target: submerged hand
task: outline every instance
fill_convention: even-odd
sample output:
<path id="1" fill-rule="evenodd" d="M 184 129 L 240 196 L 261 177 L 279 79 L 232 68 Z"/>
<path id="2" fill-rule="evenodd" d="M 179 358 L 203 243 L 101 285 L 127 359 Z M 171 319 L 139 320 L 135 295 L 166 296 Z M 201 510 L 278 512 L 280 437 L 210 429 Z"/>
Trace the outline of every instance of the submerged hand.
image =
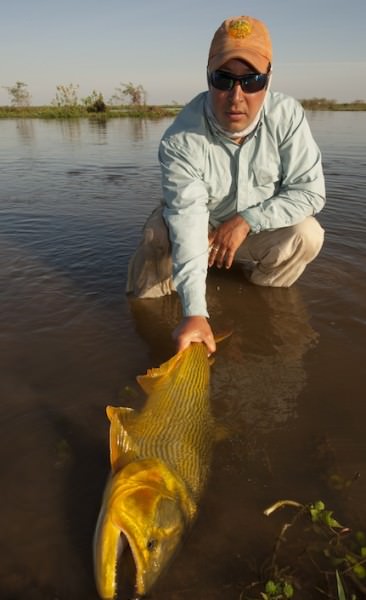
<path id="1" fill-rule="evenodd" d="M 182 319 L 182 320 L 174 330 L 172 335 L 177 344 L 177 351 L 181 351 L 188 347 L 193 342 L 201 342 L 205 343 L 210 354 L 216 351 L 216 344 L 214 338 L 213 333 L 206 317 L 202 316 L 190 316 Z"/>
<path id="2" fill-rule="evenodd" d="M 215 263 L 220 269 L 224 264 L 227 269 L 231 267 L 237 250 L 247 237 L 250 231 L 250 227 L 243 217 L 237 214 L 214 230 L 209 235 L 209 243 L 211 247 L 209 255 L 208 264 L 211 268 Z"/>

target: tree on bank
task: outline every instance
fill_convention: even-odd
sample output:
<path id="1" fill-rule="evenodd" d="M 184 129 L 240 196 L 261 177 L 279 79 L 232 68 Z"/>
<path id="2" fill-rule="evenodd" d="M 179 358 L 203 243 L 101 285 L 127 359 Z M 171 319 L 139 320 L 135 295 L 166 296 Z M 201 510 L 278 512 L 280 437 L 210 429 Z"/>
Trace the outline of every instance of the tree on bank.
<path id="1" fill-rule="evenodd" d="M 67 85 L 60 84 L 56 86 L 56 93 L 55 97 L 52 101 L 52 105 L 59 107 L 76 107 L 78 104 L 78 93 L 79 85 L 75 85 L 71 83 Z"/>
<path id="2" fill-rule="evenodd" d="M 112 96 L 110 100 L 111 104 L 123 104 L 125 99 L 129 99 L 129 103 L 133 106 L 141 106 L 146 105 L 146 101 L 147 93 L 141 84 L 135 86 L 132 82 L 126 83 L 128 84 L 123 83 L 117 88 L 115 88 L 115 92 Z"/>
<path id="3" fill-rule="evenodd" d="M 27 84 L 23 82 L 18 81 L 12 86 L 3 86 L 7 91 L 9 95 L 11 106 L 19 108 L 30 106 L 31 100 L 31 95 L 27 89 Z"/>
<path id="4" fill-rule="evenodd" d="M 93 90 L 90 95 L 82 99 L 82 103 L 85 107 L 88 112 L 92 112 L 99 113 L 106 112 L 107 108 L 105 103 L 104 98 L 102 93 L 95 90 Z"/>

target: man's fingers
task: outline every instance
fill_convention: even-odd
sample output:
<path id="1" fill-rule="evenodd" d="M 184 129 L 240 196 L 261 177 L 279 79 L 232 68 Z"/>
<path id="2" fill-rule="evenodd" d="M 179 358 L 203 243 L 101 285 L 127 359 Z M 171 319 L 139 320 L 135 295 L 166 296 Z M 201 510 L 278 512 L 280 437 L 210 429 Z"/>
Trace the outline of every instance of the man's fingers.
<path id="1" fill-rule="evenodd" d="M 217 259 L 217 256 L 220 249 L 220 246 L 213 244 L 210 249 L 208 264 L 210 267 L 214 264 Z"/>
<path id="2" fill-rule="evenodd" d="M 226 269 L 229 269 L 232 265 L 234 259 L 235 253 L 236 252 L 231 251 L 227 251 L 225 258 L 225 265 Z"/>
<path id="3" fill-rule="evenodd" d="M 231 267 L 235 254 L 235 252 L 230 249 L 224 247 L 212 246 L 209 257 L 209 266 L 211 266 L 215 263 L 218 268 L 221 268 L 224 264 L 227 269 Z"/>

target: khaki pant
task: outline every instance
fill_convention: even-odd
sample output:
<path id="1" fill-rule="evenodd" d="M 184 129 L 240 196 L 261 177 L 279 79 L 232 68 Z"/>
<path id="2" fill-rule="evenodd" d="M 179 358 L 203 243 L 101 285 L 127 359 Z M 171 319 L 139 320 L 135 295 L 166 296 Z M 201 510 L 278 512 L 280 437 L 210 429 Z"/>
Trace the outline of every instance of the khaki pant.
<path id="1" fill-rule="evenodd" d="M 318 254 L 322 246 L 325 232 L 314 217 L 307 217 L 304 221 L 296 225 L 250 235 L 239 248 L 235 256 L 235 263 L 250 265 L 253 269 L 249 278 L 252 283 L 262 286 L 281 287 L 290 287 L 300 276 L 306 267 Z M 148 219 L 144 227 L 142 240 L 130 260 L 128 270 L 127 293 L 131 293 L 140 298 L 152 298 L 171 294 L 175 289 L 172 279 L 172 268 L 171 249 L 167 227 L 162 216 L 162 207 L 157 207 Z"/>

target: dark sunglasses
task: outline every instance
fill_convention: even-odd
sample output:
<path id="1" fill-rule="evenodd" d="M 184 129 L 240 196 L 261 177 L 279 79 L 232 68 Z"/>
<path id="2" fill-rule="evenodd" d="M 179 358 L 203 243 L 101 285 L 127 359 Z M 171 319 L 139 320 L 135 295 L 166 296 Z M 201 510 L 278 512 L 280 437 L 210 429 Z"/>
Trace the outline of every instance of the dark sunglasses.
<path id="1" fill-rule="evenodd" d="M 246 93 L 255 93 L 264 89 L 267 84 L 269 76 L 269 72 L 265 74 L 263 73 L 250 73 L 243 76 L 236 76 L 230 73 L 221 70 L 217 70 L 210 73 L 209 80 L 214 88 L 224 91 L 231 91 L 237 82 L 239 82 L 242 90 Z"/>

